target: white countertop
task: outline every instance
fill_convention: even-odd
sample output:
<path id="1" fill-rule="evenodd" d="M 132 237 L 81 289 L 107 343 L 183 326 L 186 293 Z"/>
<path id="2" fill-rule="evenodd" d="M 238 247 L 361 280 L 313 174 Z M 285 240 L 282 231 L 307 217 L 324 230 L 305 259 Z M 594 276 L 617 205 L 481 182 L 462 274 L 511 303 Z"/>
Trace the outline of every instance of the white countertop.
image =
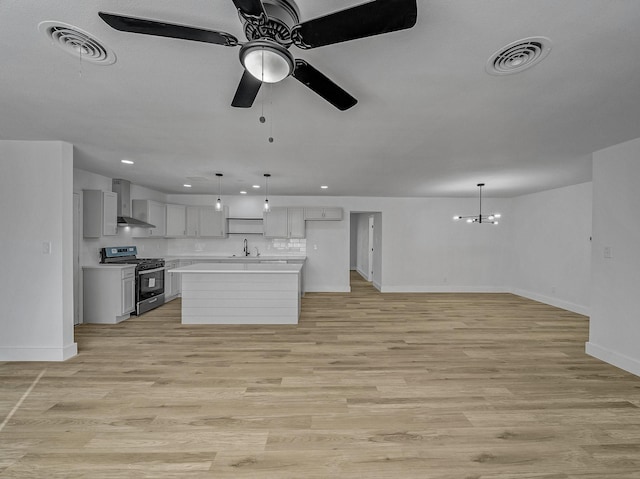
<path id="1" fill-rule="evenodd" d="M 250 263 L 244 262 L 242 263 L 198 263 L 173 269 L 167 270 L 170 273 L 262 273 L 300 273 L 303 264 L 267 263 Z"/>
<path id="2" fill-rule="evenodd" d="M 87 265 L 83 265 L 82 268 L 85 269 L 118 269 L 135 268 L 137 264 L 107 264 L 97 263 L 99 264 Z"/>
<path id="3" fill-rule="evenodd" d="M 272 261 L 305 261 L 307 256 L 299 255 L 272 255 L 250 256 L 244 256 L 241 254 L 237 255 L 207 255 L 199 256 L 195 255 L 175 256 L 164 256 L 165 261 L 181 260 L 200 261 L 238 262 L 249 262 Z"/>

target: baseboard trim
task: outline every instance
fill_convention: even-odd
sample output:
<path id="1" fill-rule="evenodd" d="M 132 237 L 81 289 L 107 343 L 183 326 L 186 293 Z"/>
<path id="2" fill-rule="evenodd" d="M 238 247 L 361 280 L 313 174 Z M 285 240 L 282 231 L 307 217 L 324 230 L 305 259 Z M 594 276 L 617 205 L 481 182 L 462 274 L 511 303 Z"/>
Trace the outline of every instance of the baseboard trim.
<path id="1" fill-rule="evenodd" d="M 447 285 L 443 286 L 417 285 L 409 285 L 395 286 L 385 286 L 380 289 L 382 292 L 397 293 L 507 293 L 511 291 L 503 287 L 483 286 L 459 286 Z"/>
<path id="2" fill-rule="evenodd" d="M 305 285 L 305 293 L 324 292 L 351 292 L 351 289 L 349 285 L 345 286 L 338 286 L 324 285 L 313 286 Z"/>
<path id="3" fill-rule="evenodd" d="M 621 369 L 635 375 L 640 377 L 640 360 L 628 356 L 590 342 L 585 342 L 585 352 L 589 355 Z"/>
<path id="4" fill-rule="evenodd" d="M 73 343 L 62 348 L 0 348 L 0 361 L 41 361 L 58 362 L 65 361 L 77 355 L 77 343 Z"/>
<path id="5" fill-rule="evenodd" d="M 574 303 L 528 291 L 516 288 L 509 291 L 513 294 L 556 307 L 586 316 L 590 315 L 589 307 L 580 305 Z"/>

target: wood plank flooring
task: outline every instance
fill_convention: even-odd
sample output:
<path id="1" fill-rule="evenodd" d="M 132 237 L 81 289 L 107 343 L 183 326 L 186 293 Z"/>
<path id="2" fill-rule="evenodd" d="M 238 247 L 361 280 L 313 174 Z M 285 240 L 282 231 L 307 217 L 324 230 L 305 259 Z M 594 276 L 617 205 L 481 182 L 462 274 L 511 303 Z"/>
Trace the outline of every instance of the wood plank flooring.
<path id="1" fill-rule="evenodd" d="M 179 300 L 117 325 L 83 325 L 76 328 L 79 356 L 63 363 L 0 363 L 0 461 L 0 478 L 251 478 L 604 479 L 640 479 L 640 378 L 584 355 L 584 344 L 588 337 L 588 321 L 585 317 L 508 294 L 380 294 L 356 275 L 352 277 L 352 293 L 308 293 L 303 300 L 301 322 L 296 326 L 181 326 Z"/>

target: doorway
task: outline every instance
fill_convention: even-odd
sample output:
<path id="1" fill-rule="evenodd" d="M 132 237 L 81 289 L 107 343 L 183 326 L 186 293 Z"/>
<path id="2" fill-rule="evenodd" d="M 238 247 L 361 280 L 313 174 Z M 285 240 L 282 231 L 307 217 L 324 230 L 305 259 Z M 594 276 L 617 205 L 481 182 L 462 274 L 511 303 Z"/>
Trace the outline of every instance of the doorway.
<path id="1" fill-rule="evenodd" d="M 382 228 L 381 230 L 382 212 L 352 212 L 350 216 L 350 269 L 357 274 L 364 280 L 372 284 L 376 289 L 381 290 L 381 285 L 382 273 L 381 269 L 382 261 L 382 251 L 381 246 Z"/>

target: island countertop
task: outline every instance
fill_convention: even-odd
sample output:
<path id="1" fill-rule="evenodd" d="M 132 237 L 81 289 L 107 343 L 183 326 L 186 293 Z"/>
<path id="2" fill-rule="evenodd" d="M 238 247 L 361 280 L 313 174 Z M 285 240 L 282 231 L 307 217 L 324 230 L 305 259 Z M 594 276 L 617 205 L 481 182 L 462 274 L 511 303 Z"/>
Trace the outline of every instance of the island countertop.
<path id="1" fill-rule="evenodd" d="M 300 273 L 303 266 L 302 264 L 272 263 L 248 263 L 198 263 L 168 270 L 167 273 Z"/>

